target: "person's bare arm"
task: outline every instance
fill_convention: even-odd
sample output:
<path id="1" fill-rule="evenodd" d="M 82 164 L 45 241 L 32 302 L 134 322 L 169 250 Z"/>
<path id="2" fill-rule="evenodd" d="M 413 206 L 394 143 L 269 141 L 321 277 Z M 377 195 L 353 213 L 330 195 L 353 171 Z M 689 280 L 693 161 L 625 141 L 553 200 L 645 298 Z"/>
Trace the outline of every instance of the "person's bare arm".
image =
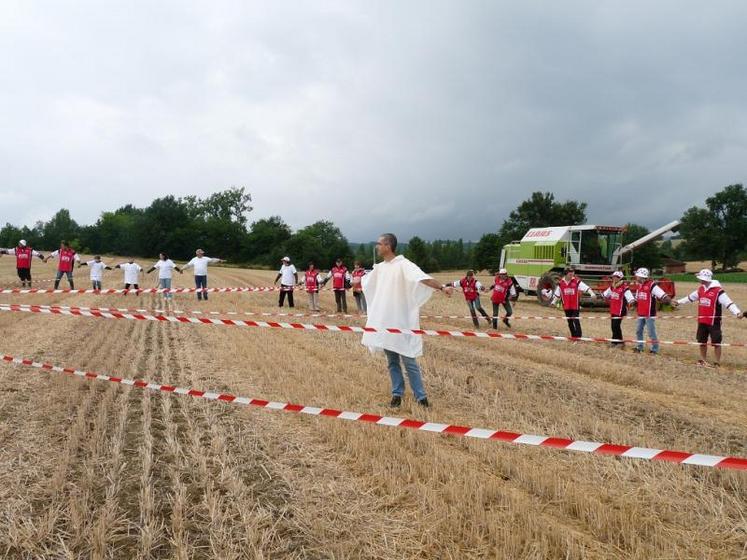
<path id="1" fill-rule="evenodd" d="M 445 286 L 433 279 L 427 279 L 421 280 L 421 283 L 425 285 L 434 289 L 435 290 L 444 292 L 447 297 L 451 296 L 453 292 L 453 287 L 449 285 Z"/>

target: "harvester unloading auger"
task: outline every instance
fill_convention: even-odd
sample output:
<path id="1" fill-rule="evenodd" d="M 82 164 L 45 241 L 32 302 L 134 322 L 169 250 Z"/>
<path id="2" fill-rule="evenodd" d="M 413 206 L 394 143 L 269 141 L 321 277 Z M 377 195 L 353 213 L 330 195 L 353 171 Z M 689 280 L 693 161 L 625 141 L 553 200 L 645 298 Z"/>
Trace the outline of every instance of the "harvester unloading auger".
<path id="1" fill-rule="evenodd" d="M 524 291 L 537 296 L 539 302 L 544 305 L 550 303 L 542 292 L 554 289 L 566 266 L 573 266 L 579 276 L 595 291 L 600 292 L 610 285 L 610 274 L 619 269 L 630 275 L 630 259 L 623 263 L 624 257 L 632 255 L 634 250 L 656 239 L 669 231 L 676 231 L 681 222 L 675 220 L 624 246 L 622 242 L 624 227 L 587 225 L 535 228 L 530 229 L 520 241 L 505 245 L 501 253 L 501 267 L 507 269 L 509 275 L 513 276 Z M 659 278 L 657 283 L 672 298 L 675 294 L 675 284 L 667 278 Z"/>

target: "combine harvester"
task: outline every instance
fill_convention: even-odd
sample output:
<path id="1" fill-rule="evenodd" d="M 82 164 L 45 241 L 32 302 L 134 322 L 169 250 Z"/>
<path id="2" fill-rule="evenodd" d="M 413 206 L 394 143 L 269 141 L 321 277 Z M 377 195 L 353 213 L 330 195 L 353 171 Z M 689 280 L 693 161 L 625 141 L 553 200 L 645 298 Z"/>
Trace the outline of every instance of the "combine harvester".
<path id="1" fill-rule="evenodd" d="M 531 228 L 520 241 L 508 244 L 502 248 L 500 266 L 507 269 L 509 275 L 513 276 L 524 291 L 530 294 L 535 294 L 542 305 L 548 305 L 547 291 L 555 288 L 566 266 L 574 266 L 579 277 L 599 294 L 610 285 L 610 274 L 617 270 L 623 270 L 628 277 L 631 273 L 630 259 L 623 263 L 623 257 L 632 255 L 634 250 L 679 227 L 680 221 L 674 221 L 622 247 L 623 226 L 578 225 L 574 226 Z M 665 278 L 657 278 L 658 285 L 671 297 L 675 296 L 674 282 Z M 583 302 L 590 303 L 588 296 Z M 635 284 L 630 287 L 635 293 Z"/>

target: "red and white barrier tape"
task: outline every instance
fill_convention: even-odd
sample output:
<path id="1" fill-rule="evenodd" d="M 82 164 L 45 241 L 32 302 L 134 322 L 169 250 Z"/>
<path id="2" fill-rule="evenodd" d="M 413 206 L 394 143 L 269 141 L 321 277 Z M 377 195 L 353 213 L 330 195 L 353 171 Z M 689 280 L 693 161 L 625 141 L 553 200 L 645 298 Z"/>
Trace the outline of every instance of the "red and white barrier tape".
<path id="1" fill-rule="evenodd" d="M 33 283 L 31 284 L 46 284 L 55 282 L 54 278 L 45 279 L 41 279 L 33 278 L 31 282 Z M 15 284 L 20 284 L 21 282 L 19 278 L 19 280 L 12 279 L 6 281 Z"/>
<path id="2" fill-rule="evenodd" d="M 747 458 L 723 456 L 594 442 L 511 432 L 492 429 L 487 429 L 385 416 L 294 404 L 285 402 L 275 402 L 257 398 L 241 397 L 226 393 L 212 392 L 155 383 L 139 379 L 130 379 L 74 369 L 7 355 L 2 355 L 2 361 L 36 369 L 77 376 L 84 379 L 104 381 L 167 393 L 171 393 L 209 400 L 317 416 L 321 416 L 391 427 L 407 428 L 422 431 L 487 440 L 496 440 L 510 443 L 555 449 L 646 460 L 733 470 L 747 470 Z"/>
<path id="3" fill-rule="evenodd" d="M 48 289 L 20 288 L 0 289 L 0 294 L 28 295 L 33 294 L 90 294 L 105 295 L 139 293 L 157 293 L 170 294 L 195 293 L 199 291 L 205 293 L 230 293 L 237 292 L 241 293 L 250 292 L 273 292 L 282 291 L 282 288 L 272 287 L 225 287 L 221 288 L 173 288 L 169 289 L 155 288 L 125 289 L 104 289 L 100 290 L 88 289 Z"/>
<path id="4" fill-rule="evenodd" d="M 376 332 L 407 335 L 445 337 L 490 338 L 495 339 L 554 341 L 588 342 L 601 343 L 621 342 L 638 343 L 657 343 L 661 345 L 677 345 L 702 346 L 699 342 L 685 341 L 648 340 L 616 339 L 602 337 L 569 337 L 553 335 L 539 335 L 516 333 L 414 329 L 359 327 L 359 326 L 257 321 L 234 319 L 216 319 L 204 317 L 189 317 L 181 315 L 152 315 L 144 313 L 125 313 L 114 311 L 85 310 L 78 308 L 67 309 L 55 308 L 44 308 L 32 305 L 24 306 L 9 304 L 0 304 L 0 312 L 20 312 L 89 317 L 109 319 L 144 320 L 153 321 L 245 327 L 315 331 L 337 332 L 370 333 Z M 708 343 L 709 346 L 734 347 L 747 347 L 747 343 Z"/>
<path id="5" fill-rule="evenodd" d="M 180 313 L 200 315 L 229 316 L 238 316 L 289 317 L 304 317 L 347 318 L 360 319 L 365 318 L 366 314 L 334 313 L 302 313 L 231 311 L 174 310 L 152 309 L 156 313 L 163 313 L 168 311 L 172 313 Z M 11 304 L 27 307 L 70 309 L 105 311 L 134 312 L 146 313 L 150 310 L 139 308 L 102 307 L 65 306 L 58 305 Z M 514 320 L 566 320 L 572 319 L 564 316 L 511 316 L 507 319 Z M 452 315 L 421 315 L 420 319 L 472 319 L 472 316 Z M 671 316 L 657 316 L 656 319 L 698 319 L 701 317 L 689 315 L 685 316 L 673 315 Z M 577 319 L 598 319 L 611 320 L 609 316 L 582 316 Z M 627 316 L 621 318 L 636 320 L 636 316 Z M 737 318 L 732 315 L 722 317 Z M 505 316 L 496 317 L 502 320 Z M 12 305 L 1 303 L 0 305 Z"/>

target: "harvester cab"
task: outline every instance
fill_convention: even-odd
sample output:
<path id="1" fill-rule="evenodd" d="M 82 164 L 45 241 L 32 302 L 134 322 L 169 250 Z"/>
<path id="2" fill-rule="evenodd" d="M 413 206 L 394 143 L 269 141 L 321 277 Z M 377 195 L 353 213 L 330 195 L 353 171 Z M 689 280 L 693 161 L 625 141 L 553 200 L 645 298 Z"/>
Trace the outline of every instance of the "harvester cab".
<path id="1" fill-rule="evenodd" d="M 623 226 L 584 225 L 536 228 L 530 229 L 520 241 L 506 245 L 501 252 L 501 267 L 507 269 L 509 275 L 513 276 L 524 291 L 536 294 L 539 302 L 545 305 L 549 303 L 547 294 L 553 291 L 565 267 L 571 265 L 576 269 L 577 275 L 596 291 L 602 291 L 610 285 L 610 274 L 616 270 L 622 270 L 630 274 L 630 259 L 635 249 L 652 241 L 667 232 L 676 230 L 680 221 L 674 221 L 627 245 L 622 246 Z M 674 284 L 664 279 L 659 284 L 674 297 Z"/>

